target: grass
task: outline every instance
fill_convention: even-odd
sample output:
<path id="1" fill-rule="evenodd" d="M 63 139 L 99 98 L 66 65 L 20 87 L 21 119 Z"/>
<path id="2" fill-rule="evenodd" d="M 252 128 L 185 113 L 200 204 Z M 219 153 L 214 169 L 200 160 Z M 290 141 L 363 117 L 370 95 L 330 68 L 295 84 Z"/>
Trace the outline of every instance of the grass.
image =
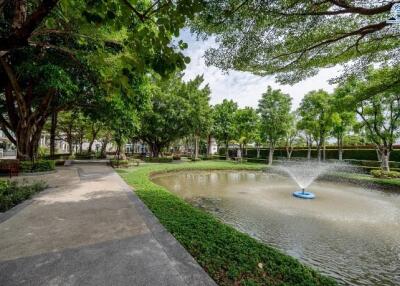
<path id="1" fill-rule="evenodd" d="M 260 285 L 301 285 L 305 286 L 320 285 L 337 285 L 335 281 L 302 264 L 297 260 L 236 230 L 229 226 L 224 224 L 210 214 L 193 207 L 164 188 L 151 182 L 151 174 L 183 170 L 258 170 L 265 169 L 265 165 L 246 163 L 241 164 L 228 162 L 203 161 L 177 164 L 148 164 L 130 169 L 118 170 L 121 176 L 134 188 L 136 193 L 155 215 L 159 220 L 188 251 L 219 285 L 241 285 L 245 286 Z"/>
<path id="2" fill-rule="evenodd" d="M 336 179 L 337 179 L 367 186 L 375 186 L 379 188 L 383 188 L 387 189 L 400 191 L 400 179 L 394 178 L 376 178 L 368 174 L 337 172 L 339 173 L 327 175 L 327 179 L 331 178 Z"/>
<path id="3" fill-rule="evenodd" d="M 42 182 L 34 183 L 35 184 L 21 185 L 14 181 L 0 180 L 0 213 L 8 210 L 20 203 L 32 197 L 36 193 L 41 191 L 45 189 L 46 185 Z"/>

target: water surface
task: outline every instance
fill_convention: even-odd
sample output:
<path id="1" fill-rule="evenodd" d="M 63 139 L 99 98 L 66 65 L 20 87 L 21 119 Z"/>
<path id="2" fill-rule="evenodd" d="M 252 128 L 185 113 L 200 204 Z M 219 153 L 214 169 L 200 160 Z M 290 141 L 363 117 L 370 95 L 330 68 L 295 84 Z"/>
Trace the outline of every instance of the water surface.
<path id="1" fill-rule="evenodd" d="M 163 174 L 153 178 L 154 182 L 167 188 L 199 208 L 203 208 L 237 229 L 278 248 L 336 279 L 343 285 L 400 285 L 400 195 L 369 190 L 340 183 L 314 182 L 308 189 L 316 194 L 316 200 L 304 200 L 295 198 L 290 194 L 298 188 L 291 179 L 281 175 L 257 172 L 233 171 L 214 171 L 210 172 L 200 171 Z"/>

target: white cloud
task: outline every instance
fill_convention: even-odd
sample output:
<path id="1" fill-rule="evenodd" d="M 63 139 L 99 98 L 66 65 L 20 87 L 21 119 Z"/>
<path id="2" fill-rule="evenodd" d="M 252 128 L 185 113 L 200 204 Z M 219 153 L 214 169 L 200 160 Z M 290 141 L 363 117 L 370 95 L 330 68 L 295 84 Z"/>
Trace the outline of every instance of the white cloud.
<path id="1" fill-rule="evenodd" d="M 231 99 L 235 101 L 242 107 L 247 106 L 256 107 L 262 94 L 270 84 L 273 88 L 278 88 L 287 93 L 293 98 L 293 107 L 297 108 L 301 100 L 306 93 L 312 90 L 323 89 L 329 92 L 333 91 L 335 86 L 328 83 L 328 80 L 334 77 L 338 71 L 338 68 L 323 69 L 318 75 L 298 83 L 292 86 L 288 85 L 281 85 L 275 82 L 273 77 L 260 77 L 247 72 L 231 71 L 227 74 L 215 67 L 211 66 L 207 67 L 203 57 L 206 50 L 215 44 L 212 38 L 205 41 L 197 40 L 195 36 L 191 35 L 189 31 L 185 29 L 181 34 L 180 39 L 188 43 L 189 47 L 184 53 L 192 59 L 184 72 L 185 74 L 184 79 L 188 80 L 193 78 L 197 75 L 204 75 L 205 82 L 209 84 L 212 92 L 211 97 L 211 104 L 221 103 L 223 99 Z"/>

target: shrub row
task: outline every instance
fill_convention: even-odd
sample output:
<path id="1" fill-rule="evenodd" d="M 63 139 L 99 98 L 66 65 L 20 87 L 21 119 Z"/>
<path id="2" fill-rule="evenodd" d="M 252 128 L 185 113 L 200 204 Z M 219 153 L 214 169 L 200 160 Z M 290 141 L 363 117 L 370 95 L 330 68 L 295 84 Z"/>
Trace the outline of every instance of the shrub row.
<path id="1" fill-rule="evenodd" d="M 375 149 L 344 149 L 343 155 L 343 159 L 366 160 L 377 161 L 377 155 Z M 338 159 L 338 149 L 326 149 L 326 159 Z M 295 149 L 292 154 L 292 158 L 300 157 L 307 157 L 307 149 Z M 400 150 L 396 149 L 390 155 L 390 161 L 400 162 Z M 279 148 L 274 151 L 274 157 L 287 157 L 286 150 Z M 247 158 L 257 158 L 257 150 L 254 148 L 249 148 L 247 151 Z M 270 150 L 264 148 L 260 150 L 260 159 L 266 159 Z M 236 157 L 236 151 L 234 150 L 229 150 L 230 157 Z M 314 148 L 311 153 L 312 158 L 317 158 L 317 152 Z M 219 151 L 219 155 L 224 156 L 225 154 L 225 149 L 220 147 Z"/>
<path id="2" fill-rule="evenodd" d="M 38 172 L 51 171 L 55 169 L 55 161 L 53 160 L 38 160 L 33 162 L 31 161 L 20 161 L 20 168 L 21 172 L 28 173 Z"/>
<path id="3" fill-rule="evenodd" d="M 111 166 L 115 168 L 115 167 L 119 168 L 117 167 L 128 167 L 129 163 L 129 161 L 127 160 L 123 160 L 111 159 L 110 162 Z"/>
<path id="4" fill-rule="evenodd" d="M 173 161 L 173 158 L 171 157 L 146 157 L 142 159 L 146 162 L 157 163 L 169 163 Z"/>
<path id="5" fill-rule="evenodd" d="M 18 185 L 17 182 L 13 182 L 2 180 L 0 182 L 0 212 L 3 212 L 13 207 L 19 203 L 29 198 L 34 194 L 42 190 L 46 187 L 44 183 L 37 183 L 30 185 Z"/>
<path id="6" fill-rule="evenodd" d="M 381 170 L 372 170 L 371 173 L 372 176 L 376 178 L 384 178 L 389 179 L 396 178 L 400 178 L 400 172 L 394 171 L 389 171 L 389 172 Z"/>

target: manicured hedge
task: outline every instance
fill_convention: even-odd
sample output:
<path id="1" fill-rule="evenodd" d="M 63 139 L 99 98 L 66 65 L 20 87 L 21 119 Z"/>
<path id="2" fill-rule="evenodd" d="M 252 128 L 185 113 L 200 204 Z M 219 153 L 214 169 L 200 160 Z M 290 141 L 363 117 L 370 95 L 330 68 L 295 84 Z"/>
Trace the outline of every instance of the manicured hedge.
<path id="1" fill-rule="evenodd" d="M 121 160 L 113 159 L 109 161 L 111 162 L 110 163 L 112 167 L 128 167 L 129 163 L 129 161 L 127 160 Z"/>
<path id="2" fill-rule="evenodd" d="M 343 155 L 343 159 L 366 160 L 377 161 L 377 155 L 375 149 L 344 149 Z M 330 149 L 326 149 L 326 159 L 338 159 L 338 150 L 329 148 Z M 307 157 L 307 149 L 295 149 L 292 154 L 292 158 L 301 157 Z M 400 149 L 395 149 L 390 156 L 390 161 L 400 162 Z M 285 149 L 278 148 L 274 152 L 274 157 L 286 157 L 287 155 Z M 249 148 L 247 151 L 247 158 L 257 158 L 257 152 L 255 148 Z M 266 159 L 268 156 L 269 150 L 265 148 L 260 149 L 260 159 Z M 234 150 L 229 150 L 230 157 L 236 157 L 236 151 Z M 310 155 L 314 158 L 317 158 L 317 153 L 315 149 L 313 149 Z M 220 147 L 219 152 L 221 156 L 225 155 L 225 149 Z"/>
<path id="3" fill-rule="evenodd" d="M 146 157 L 142 159 L 146 162 L 157 163 L 169 163 L 173 161 L 173 158 L 171 157 L 156 157 L 158 158 L 150 157 Z"/>
<path id="4" fill-rule="evenodd" d="M 2 180 L 0 180 L 0 212 L 3 212 L 13 207 L 19 203 L 29 198 L 34 194 L 42 190 L 46 187 L 44 183 L 37 183 L 30 185 L 18 185 L 18 183 L 14 181 L 13 182 Z"/>
<path id="5" fill-rule="evenodd" d="M 55 161 L 53 160 L 38 160 L 33 162 L 31 161 L 21 161 L 20 164 L 20 168 L 21 172 L 29 173 L 38 172 L 51 171 L 55 169 Z"/>

